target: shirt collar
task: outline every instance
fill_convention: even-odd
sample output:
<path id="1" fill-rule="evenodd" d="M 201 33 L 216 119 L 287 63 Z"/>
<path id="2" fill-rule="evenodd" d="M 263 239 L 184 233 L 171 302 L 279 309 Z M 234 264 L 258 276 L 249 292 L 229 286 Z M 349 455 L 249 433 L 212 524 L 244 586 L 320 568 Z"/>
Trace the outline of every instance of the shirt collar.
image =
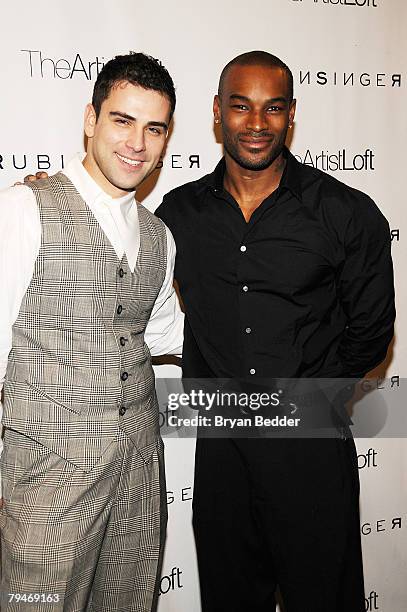
<path id="1" fill-rule="evenodd" d="M 302 199 L 302 195 L 300 175 L 301 165 L 285 146 L 283 150 L 283 155 L 286 160 L 286 164 L 280 183 L 280 190 L 285 189 L 289 190 L 301 203 Z M 208 187 L 215 191 L 223 191 L 223 181 L 226 168 L 225 158 L 223 157 L 219 162 L 212 173 L 208 176 Z"/>
<path id="2" fill-rule="evenodd" d="M 96 182 L 90 175 L 84 167 L 82 162 L 85 156 L 76 155 L 67 165 L 63 172 L 75 186 L 80 195 L 88 205 L 114 207 L 116 211 L 120 208 L 122 215 L 126 217 L 131 211 L 136 204 L 135 195 L 135 191 L 130 192 L 119 198 L 113 198 L 104 192 Z"/>
<path id="3" fill-rule="evenodd" d="M 301 175 L 300 176 L 301 168 L 301 164 L 285 146 L 282 153 L 286 160 L 286 164 L 280 184 L 280 187 L 288 190 L 302 203 Z"/>

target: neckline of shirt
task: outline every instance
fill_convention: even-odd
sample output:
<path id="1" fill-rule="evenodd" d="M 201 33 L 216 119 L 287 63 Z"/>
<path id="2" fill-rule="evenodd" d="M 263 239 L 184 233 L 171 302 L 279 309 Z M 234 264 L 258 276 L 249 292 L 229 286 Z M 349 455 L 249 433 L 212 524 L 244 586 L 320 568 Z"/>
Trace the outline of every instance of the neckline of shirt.
<path id="1" fill-rule="evenodd" d="M 102 190 L 96 182 L 90 175 L 82 164 L 85 155 L 76 155 L 69 162 L 63 172 L 67 177 L 75 186 L 81 196 L 87 204 L 93 204 L 94 206 L 107 207 L 114 215 L 120 210 L 122 217 L 128 217 L 134 209 L 134 211 L 137 219 L 137 203 L 135 197 L 135 191 L 130 192 L 124 196 L 117 198 L 113 198 Z"/>

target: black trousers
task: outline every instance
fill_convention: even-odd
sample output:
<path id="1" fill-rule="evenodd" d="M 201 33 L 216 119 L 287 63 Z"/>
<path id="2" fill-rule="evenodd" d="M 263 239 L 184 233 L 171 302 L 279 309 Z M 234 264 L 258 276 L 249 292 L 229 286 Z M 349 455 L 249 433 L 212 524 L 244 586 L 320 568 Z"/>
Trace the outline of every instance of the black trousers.
<path id="1" fill-rule="evenodd" d="M 202 607 L 203 612 L 270 612 L 275 610 L 274 595 L 278 585 L 283 599 L 286 612 L 365 612 L 359 518 L 359 485 L 356 450 L 352 439 L 211 439 L 198 438 L 197 443 L 193 511 L 193 520 L 199 566 Z"/>

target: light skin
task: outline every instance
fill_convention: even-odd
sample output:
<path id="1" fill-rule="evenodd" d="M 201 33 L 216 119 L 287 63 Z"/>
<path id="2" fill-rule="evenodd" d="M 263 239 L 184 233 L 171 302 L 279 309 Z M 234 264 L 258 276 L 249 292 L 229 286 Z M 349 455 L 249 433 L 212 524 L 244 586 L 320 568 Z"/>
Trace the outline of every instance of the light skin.
<path id="1" fill-rule="evenodd" d="M 266 197 L 279 186 L 285 163 L 282 152 L 288 129 L 293 125 L 296 102 L 290 100 L 287 74 L 282 68 L 259 65 L 235 65 L 230 67 L 225 77 L 220 95 L 215 95 L 213 107 L 215 122 L 221 124 L 225 152 L 226 170 L 224 180 L 224 188 L 235 198 L 247 222 Z"/>
<path id="2" fill-rule="evenodd" d="M 159 92 L 142 88 L 123 81 L 112 89 L 108 97 L 103 101 L 98 118 L 92 105 L 88 104 L 85 110 L 84 130 L 88 138 L 86 154 L 83 165 L 98 185 L 109 195 L 114 198 L 119 198 L 134 190 L 157 166 L 166 141 L 170 116 L 170 101 Z M 36 177 L 30 174 L 29 181 L 47 177 L 47 173 L 37 173 Z M 0 497 L 0 510 L 4 502 Z"/>
<path id="3" fill-rule="evenodd" d="M 170 103 L 166 96 L 154 90 L 145 89 L 127 82 L 120 82 L 110 91 L 109 96 L 103 101 L 98 118 L 91 103 L 85 107 L 84 130 L 88 139 L 86 155 L 82 163 L 91 176 L 106 193 L 116 199 L 135 189 L 157 166 L 167 138 L 170 118 Z M 36 175 L 27 175 L 24 180 L 32 181 L 49 177 L 46 172 L 37 172 Z"/>
<path id="4" fill-rule="evenodd" d="M 88 141 L 86 154 L 83 164 L 90 175 L 107 194 L 114 198 L 121 197 L 134 190 L 157 166 L 167 138 L 170 115 L 170 101 L 159 92 L 143 88 L 127 82 L 123 82 L 112 88 L 108 97 L 103 101 L 98 118 L 92 105 L 88 104 L 85 111 L 84 128 Z"/>

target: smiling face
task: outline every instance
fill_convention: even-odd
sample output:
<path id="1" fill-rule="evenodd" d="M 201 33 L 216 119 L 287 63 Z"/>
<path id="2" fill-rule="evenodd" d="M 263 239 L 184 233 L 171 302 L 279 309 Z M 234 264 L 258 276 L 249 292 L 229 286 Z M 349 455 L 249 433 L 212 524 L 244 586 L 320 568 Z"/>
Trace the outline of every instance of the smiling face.
<path id="1" fill-rule="evenodd" d="M 244 65 L 234 64 L 226 73 L 220 94 L 214 97 L 214 120 L 222 124 L 223 141 L 226 158 L 231 157 L 238 166 L 247 170 L 263 170 L 269 167 L 281 153 L 285 141 L 288 128 L 293 122 L 295 111 L 295 101 L 290 100 L 289 87 L 287 74 L 283 68 L 258 65 Z"/>
<path id="2" fill-rule="evenodd" d="M 106 193 L 113 197 L 120 197 L 135 189 L 157 166 L 166 140 L 170 115 L 170 103 L 166 96 L 154 90 L 147 89 L 122 81 L 112 88 L 109 95 L 103 102 L 97 119 L 93 106 L 88 103 L 85 113 L 84 129 L 88 139 L 87 152 L 83 164 L 91 176 Z"/>

